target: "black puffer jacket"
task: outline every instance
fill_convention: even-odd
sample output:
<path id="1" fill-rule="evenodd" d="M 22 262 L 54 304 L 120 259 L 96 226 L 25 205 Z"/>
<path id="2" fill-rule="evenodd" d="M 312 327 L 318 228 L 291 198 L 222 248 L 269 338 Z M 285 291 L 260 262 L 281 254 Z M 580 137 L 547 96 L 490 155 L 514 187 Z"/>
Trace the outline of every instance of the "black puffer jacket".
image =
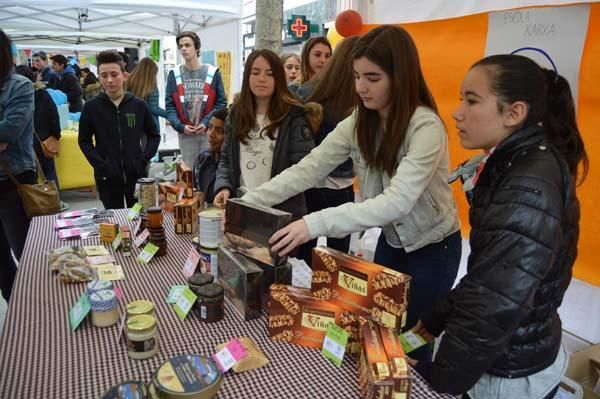
<path id="1" fill-rule="evenodd" d="M 273 151 L 273 158 L 271 170 L 271 178 L 277 175 L 289 167 L 298 162 L 314 148 L 314 141 L 313 136 L 319 128 L 322 114 L 319 104 L 311 103 L 310 107 L 306 106 L 305 109 L 294 105 L 279 126 L 275 147 Z M 236 192 L 240 185 L 241 170 L 240 165 L 240 144 L 235 135 L 236 128 L 235 107 L 230 112 L 225 125 L 225 138 L 221 150 L 221 156 L 219 162 L 214 189 L 215 194 L 224 189 L 229 189 L 232 197 L 236 196 Z M 303 192 L 274 207 L 291 213 L 296 219 L 308 213 Z"/>
<path id="2" fill-rule="evenodd" d="M 425 327 L 436 336 L 446 330 L 434 363 L 418 363 L 417 369 L 437 391 L 460 395 L 472 387 L 484 373 L 510 378 L 529 376 L 550 366 L 556 358 L 561 343 L 561 322 L 557 312 L 570 281 L 577 250 L 579 231 L 579 204 L 575 194 L 575 186 L 563 157 L 547 140 L 542 129 L 536 126 L 516 132 L 499 145 L 487 161 L 474 190 L 470 213 L 471 233 L 467 275 L 434 309 L 421 319 Z"/>

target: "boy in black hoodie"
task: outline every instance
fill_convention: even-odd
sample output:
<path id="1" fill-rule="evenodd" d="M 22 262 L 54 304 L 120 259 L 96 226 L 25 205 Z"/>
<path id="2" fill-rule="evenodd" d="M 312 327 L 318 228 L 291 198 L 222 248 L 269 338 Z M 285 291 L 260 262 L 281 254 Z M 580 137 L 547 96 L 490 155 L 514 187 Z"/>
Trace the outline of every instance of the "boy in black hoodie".
<path id="1" fill-rule="evenodd" d="M 116 51 L 103 51 L 97 55 L 98 77 L 105 91 L 85 103 L 80 119 L 78 140 L 80 148 L 94 169 L 95 180 L 101 201 L 106 209 L 123 208 L 125 199 L 127 207 L 131 207 L 136 203 L 133 195 L 137 179 L 146 176 L 146 166 L 157 150 L 160 140 L 160 135 L 145 102 L 129 93 L 124 92 L 123 85 L 125 77 L 123 60 Z M 144 151 L 141 146 L 140 141 L 143 135 L 147 136 L 147 144 Z"/>

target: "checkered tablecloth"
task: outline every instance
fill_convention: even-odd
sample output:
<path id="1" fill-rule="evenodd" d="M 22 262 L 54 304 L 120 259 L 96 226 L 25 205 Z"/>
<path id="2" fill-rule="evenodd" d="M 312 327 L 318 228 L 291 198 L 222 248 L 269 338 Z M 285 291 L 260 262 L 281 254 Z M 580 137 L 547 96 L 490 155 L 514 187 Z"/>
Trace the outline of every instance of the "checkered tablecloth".
<path id="1" fill-rule="evenodd" d="M 54 217 L 50 216 L 35 218 L 31 224 L 21 264 L 14 287 L 0 344 L 0 398 L 34 398 L 53 399 L 98 398 L 113 385 L 126 380 L 138 380 L 149 382 L 152 374 L 160 364 L 172 356 L 189 353 L 196 353 L 208 356 L 214 353 L 216 345 L 238 336 L 251 337 L 268 357 L 271 363 L 260 369 L 239 374 L 228 372 L 218 394 L 219 398 L 358 398 L 357 369 L 354 359 L 347 358 L 340 369 L 321 356 L 318 350 L 269 340 L 265 316 L 250 322 L 243 322 L 230 306 L 226 306 L 225 320 L 210 324 L 200 322 L 195 313 L 182 322 L 165 300 L 171 285 L 185 284 L 182 268 L 191 247 L 191 235 L 174 235 L 172 216 L 164 215 L 169 247 L 167 256 L 153 259 L 148 266 L 135 262 L 136 249 L 131 257 L 124 257 L 119 253 L 114 254 L 118 263 L 124 267 L 125 280 L 114 282 L 124 291 L 124 303 L 138 299 L 149 299 L 155 304 L 159 331 L 159 353 L 150 359 L 139 361 L 129 359 L 124 341 L 118 343 L 119 327 L 95 328 L 88 317 L 75 332 L 71 331 L 68 318 L 68 311 L 85 290 L 85 284 L 63 284 L 49 270 L 45 251 L 68 243 L 57 238 L 52 226 Z M 432 392 L 418 375 L 413 373 L 413 398 L 442 398 L 447 397 Z M 81 241 L 68 241 L 74 245 L 95 245 L 101 243 L 97 237 Z M 126 223 L 124 211 L 119 211 L 116 218 L 119 223 Z"/>

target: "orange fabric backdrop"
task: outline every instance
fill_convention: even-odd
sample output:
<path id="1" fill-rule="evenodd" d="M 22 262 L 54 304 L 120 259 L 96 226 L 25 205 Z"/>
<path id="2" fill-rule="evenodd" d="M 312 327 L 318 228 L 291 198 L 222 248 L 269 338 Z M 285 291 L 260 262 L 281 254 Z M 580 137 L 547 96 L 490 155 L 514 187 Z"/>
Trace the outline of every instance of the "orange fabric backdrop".
<path id="1" fill-rule="evenodd" d="M 458 105 L 460 96 L 459 92 L 462 79 L 472 64 L 483 57 L 485 50 L 488 25 L 488 14 L 480 14 L 471 16 L 444 20 L 407 24 L 401 24 L 415 40 L 426 79 L 432 91 L 449 134 L 449 144 L 452 167 L 469 158 L 477 152 L 464 150 L 460 145 L 451 114 Z M 590 20 L 580 73 L 578 113 L 579 126 L 583 136 L 590 161 L 590 172 L 585 183 L 578 191 L 582 206 L 581 231 L 579 245 L 579 253 L 574 272 L 575 277 L 600 287 L 600 271 L 595 266 L 593 258 L 593 248 L 600 247 L 600 213 L 594 213 L 594 202 L 600 201 L 600 169 L 594 166 L 600 162 L 600 137 L 597 133 L 600 128 L 600 64 L 600 3 L 590 5 Z M 459 183 L 455 181 L 453 188 L 462 224 L 462 231 L 464 238 L 468 236 L 470 229 L 468 221 L 468 205 Z M 379 25 L 363 25 L 364 33 Z"/>

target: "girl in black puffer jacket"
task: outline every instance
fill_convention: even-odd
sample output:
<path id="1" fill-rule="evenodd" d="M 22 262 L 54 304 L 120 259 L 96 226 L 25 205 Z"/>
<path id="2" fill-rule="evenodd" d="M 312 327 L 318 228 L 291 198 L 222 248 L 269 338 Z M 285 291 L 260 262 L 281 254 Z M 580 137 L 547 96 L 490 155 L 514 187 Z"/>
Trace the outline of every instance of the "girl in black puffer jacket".
<path id="1" fill-rule="evenodd" d="M 463 174 L 465 188 L 470 190 L 471 252 L 466 276 L 433 310 L 423 316 L 414 331 L 429 339 L 446 331 L 434 362 L 416 362 L 416 369 L 436 390 L 475 399 L 502 398 L 553 398 L 568 362 L 561 344 L 561 321 L 557 312 L 570 281 L 576 256 L 579 231 L 579 205 L 575 191 L 579 163 L 583 162 L 582 182 L 587 172 L 588 162 L 582 139 L 576 124 L 574 106 L 568 82 L 555 71 L 544 69 L 528 58 L 516 55 L 497 55 L 485 58 L 474 65 L 465 78 L 461 89 L 462 103 L 454 114 L 462 146 L 468 149 L 483 149 L 486 156 L 462 169 L 473 173 Z"/>

